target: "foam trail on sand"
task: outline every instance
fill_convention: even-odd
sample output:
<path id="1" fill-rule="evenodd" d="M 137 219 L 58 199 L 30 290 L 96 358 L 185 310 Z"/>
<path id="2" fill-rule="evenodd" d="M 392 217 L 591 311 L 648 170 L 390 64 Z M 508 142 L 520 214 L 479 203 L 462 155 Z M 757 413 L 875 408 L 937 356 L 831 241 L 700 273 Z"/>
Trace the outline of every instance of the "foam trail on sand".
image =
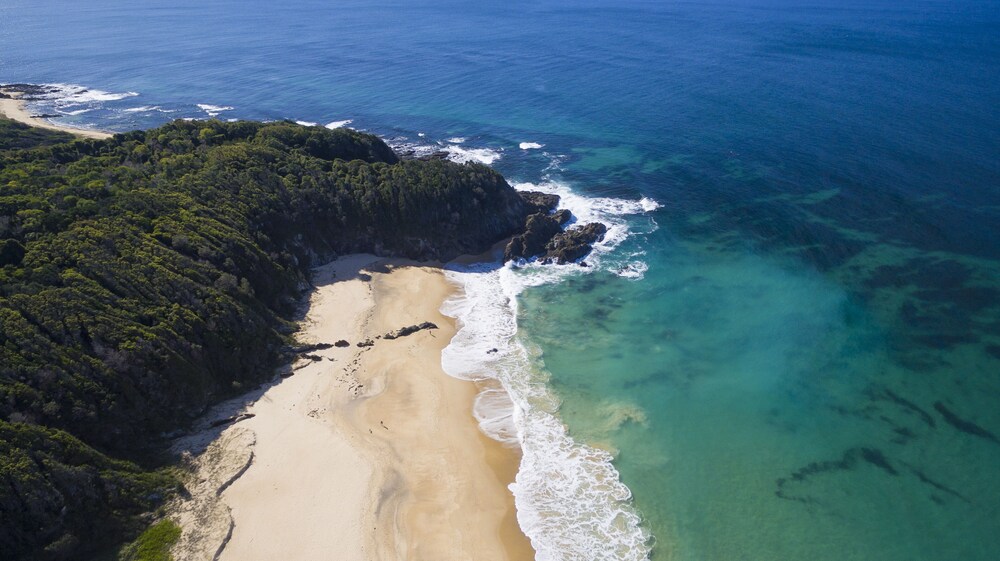
<path id="1" fill-rule="evenodd" d="M 642 215 L 656 207 L 655 201 L 581 197 L 562 183 L 550 182 L 539 184 L 521 183 L 514 186 L 519 189 L 544 191 L 561 195 L 561 206 L 569 208 L 580 222 L 602 221 L 610 230 L 588 259 L 589 269 L 573 265 L 556 266 L 527 263 L 498 267 L 496 263 L 449 267 L 447 277 L 462 289 L 442 306 L 442 312 L 457 319 L 458 332 L 441 356 L 446 373 L 464 379 L 497 380 L 502 388 L 484 390 L 475 403 L 475 414 L 484 432 L 502 442 L 518 443 L 523 453 L 520 469 L 510 490 L 514 493 L 519 524 L 532 543 L 539 561 L 566 561 L 582 559 L 597 561 L 640 561 L 648 559 L 651 541 L 631 503 L 631 491 L 620 481 L 610 453 L 573 440 L 557 415 L 558 399 L 547 387 L 547 374 L 538 355 L 517 330 L 517 296 L 528 287 L 557 282 L 566 277 L 604 269 L 614 271 L 618 266 L 611 254 L 615 248 L 631 234 L 630 223 L 649 223 L 647 230 L 655 229 L 655 221 Z M 635 254 L 628 256 L 639 267 Z"/>

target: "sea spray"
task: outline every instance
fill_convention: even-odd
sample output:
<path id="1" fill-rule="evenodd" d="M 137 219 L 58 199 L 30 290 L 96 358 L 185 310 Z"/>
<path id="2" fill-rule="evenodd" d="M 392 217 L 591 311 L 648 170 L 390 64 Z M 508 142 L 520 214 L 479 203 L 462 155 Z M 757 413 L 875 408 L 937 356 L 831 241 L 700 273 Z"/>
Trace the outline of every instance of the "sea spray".
<path id="1" fill-rule="evenodd" d="M 631 492 L 621 481 L 610 453 L 573 440 L 557 415 L 559 401 L 547 386 L 547 375 L 539 353 L 517 330 L 518 295 L 527 287 L 557 282 L 571 275 L 587 274 L 604 266 L 617 267 L 613 259 L 602 265 L 604 258 L 632 233 L 652 230 L 656 225 L 650 218 L 644 231 L 624 218 L 628 215 L 641 215 L 659 206 L 652 200 L 631 201 L 619 199 L 582 197 L 563 184 L 549 181 L 541 184 L 521 183 L 514 186 L 522 190 L 541 190 L 561 195 L 562 206 L 570 209 L 579 223 L 598 221 L 608 226 L 608 234 L 588 259 L 591 267 L 542 265 L 535 263 L 506 264 L 490 263 L 450 267 L 446 276 L 462 289 L 444 304 L 442 312 L 456 319 L 457 333 L 441 356 L 445 372 L 458 378 L 478 380 L 493 379 L 502 387 L 491 387 L 478 396 L 474 413 L 485 433 L 500 441 L 519 445 L 524 455 L 512 489 L 515 499 L 519 524 L 532 543 L 539 561 L 579 560 L 648 560 L 651 538 L 631 504 Z M 645 264 L 630 255 L 635 272 L 644 270 Z"/>

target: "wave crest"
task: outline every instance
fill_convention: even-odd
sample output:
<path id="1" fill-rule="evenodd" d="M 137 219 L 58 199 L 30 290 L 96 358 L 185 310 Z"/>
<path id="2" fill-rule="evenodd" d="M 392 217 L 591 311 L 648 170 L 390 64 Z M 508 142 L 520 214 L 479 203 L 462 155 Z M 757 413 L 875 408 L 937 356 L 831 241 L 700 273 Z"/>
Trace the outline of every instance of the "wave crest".
<path id="1" fill-rule="evenodd" d="M 230 111 L 235 108 L 231 106 L 216 105 L 210 104 L 197 104 L 197 107 L 212 117 L 218 116 L 222 112 L 226 111 Z"/>

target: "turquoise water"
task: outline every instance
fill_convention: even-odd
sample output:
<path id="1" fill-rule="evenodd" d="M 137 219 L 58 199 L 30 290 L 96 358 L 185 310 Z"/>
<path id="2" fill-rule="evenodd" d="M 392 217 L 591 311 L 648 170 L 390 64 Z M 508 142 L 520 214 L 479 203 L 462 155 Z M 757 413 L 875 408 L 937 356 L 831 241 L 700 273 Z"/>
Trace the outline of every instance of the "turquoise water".
<path id="1" fill-rule="evenodd" d="M 342 122 L 381 134 L 402 150 L 447 149 L 455 160 L 488 162 L 516 183 L 564 193 L 575 212 L 616 226 L 588 269 L 542 270 L 536 266 L 457 274 L 475 296 L 453 312 L 495 328 L 486 334 L 470 329 L 453 351 L 502 346 L 502 356 L 453 365 L 461 374 L 497 377 L 513 396 L 482 401 L 489 431 L 521 442 L 527 459 L 516 487 L 520 519 L 544 559 L 767 560 L 780 559 L 993 560 L 1000 551 L 1000 161 L 1000 5 L 997 1 L 829 2 L 726 0 L 717 3 L 550 1 L 478 5 L 455 2 L 410 2 L 389 7 L 367 1 L 81 3 L 9 1 L 0 6 L 0 82 L 69 83 L 33 106 L 68 123 L 123 131 L 180 118 L 285 118 L 323 125 Z"/>

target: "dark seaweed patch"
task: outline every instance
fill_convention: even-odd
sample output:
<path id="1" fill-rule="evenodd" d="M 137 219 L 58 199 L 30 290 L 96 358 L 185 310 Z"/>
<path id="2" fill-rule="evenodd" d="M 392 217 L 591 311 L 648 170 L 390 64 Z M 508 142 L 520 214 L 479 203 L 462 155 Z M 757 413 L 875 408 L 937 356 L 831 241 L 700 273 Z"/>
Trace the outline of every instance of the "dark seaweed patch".
<path id="1" fill-rule="evenodd" d="M 780 478 L 776 480 L 777 488 L 774 493 L 779 498 L 801 502 L 805 504 L 814 504 L 820 502 L 816 498 L 789 494 L 786 488 L 789 483 L 803 483 L 810 478 L 827 473 L 855 469 L 861 461 L 877 468 L 894 477 L 901 475 L 899 471 L 889 460 L 882 451 L 875 448 L 864 447 L 850 448 L 837 460 L 818 462 L 813 462 L 794 472 L 788 478 Z M 932 487 L 935 491 L 949 495 L 971 504 L 970 500 L 953 488 L 927 475 L 924 471 L 905 462 L 901 462 L 908 471 L 924 484 Z M 931 500 L 940 505 L 945 504 L 945 499 L 935 494 L 930 494 Z"/>
<path id="2" fill-rule="evenodd" d="M 933 487 L 938 490 L 958 498 L 967 503 L 972 503 L 968 499 L 953 489 L 928 477 L 924 472 L 907 464 L 907 466 L 912 473 L 922 482 Z M 935 499 L 933 495 L 931 499 Z"/>
<path id="3" fill-rule="evenodd" d="M 606 321 L 610 316 L 611 310 L 601 307 L 596 307 L 588 310 L 586 314 L 589 318 L 598 321 Z"/>
<path id="4" fill-rule="evenodd" d="M 876 392 L 871 392 L 872 397 L 877 399 L 882 398 L 887 400 L 897 405 L 905 410 L 915 414 L 929 426 L 933 428 L 936 427 L 936 423 L 930 414 L 914 403 L 902 397 L 890 390 L 884 388 L 880 391 Z"/>
<path id="5" fill-rule="evenodd" d="M 861 448 L 860 450 L 861 458 L 870 464 L 875 466 L 885 471 L 891 475 L 895 476 L 899 475 L 898 471 L 892 466 L 880 450 L 871 448 Z"/>
<path id="6" fill-rule="evenodd" d="M 897 436 L 891 441 L 896 444 L 904 445 L 917 436 L 914 432 L 909 429 L 905 427 L 897 427 L 893 429 Z"/>
<path id="7" fill-rule="evenodd" d="M 1000 440 L 991 432 L 984 428 L 970 421 L 965 420 L 959 417 L 945 406 L 942 402 L 939 401 L 934 403 L 934 408 L 940 413 L 946 422 L 962 432 L 975 436 L 989 440 L 1000 445 Z"/>
<path id="8" fill-rule="evenodd" d="M 929 348 L 940 350 L 946 350 L 961 344 L 967 344 L 976 342 L 976 338 L 970 334 L 946 334 L 938 333 L 914 337 L 915 342 Z"/>
<path id="9" fill-rule="evenodd" d="M 916 292 L 915 296 L 926 301 L 934 301 L 952 304 L 956 310 L 965 313 L 976 312 L 993 305 L 1000 300 L 1000 291 L 992 287 L 974 286 L 965 286 L 943 289 L 929 289 Z"/>
<path id="10" fill-rule="evenodd" d="M 787 478 L 780 478 L 776 480 L 777 489 L 774 494 L 780 498 L 807 503 L 816 502 L 813 498 L 791 495 L 786 492 L 785 487 L 788 483 L 803 483 L 812 477 L 832 472 L 852 470 L 858 465 L 859 461 L 863 461 L 893 476 L 898 476 L 899 473 L 880 450 L 873 448 L 859 447 L 846 450 L 840 459 L 836 460 L 820 462 L 813 462 L 794 472 Z"/>

